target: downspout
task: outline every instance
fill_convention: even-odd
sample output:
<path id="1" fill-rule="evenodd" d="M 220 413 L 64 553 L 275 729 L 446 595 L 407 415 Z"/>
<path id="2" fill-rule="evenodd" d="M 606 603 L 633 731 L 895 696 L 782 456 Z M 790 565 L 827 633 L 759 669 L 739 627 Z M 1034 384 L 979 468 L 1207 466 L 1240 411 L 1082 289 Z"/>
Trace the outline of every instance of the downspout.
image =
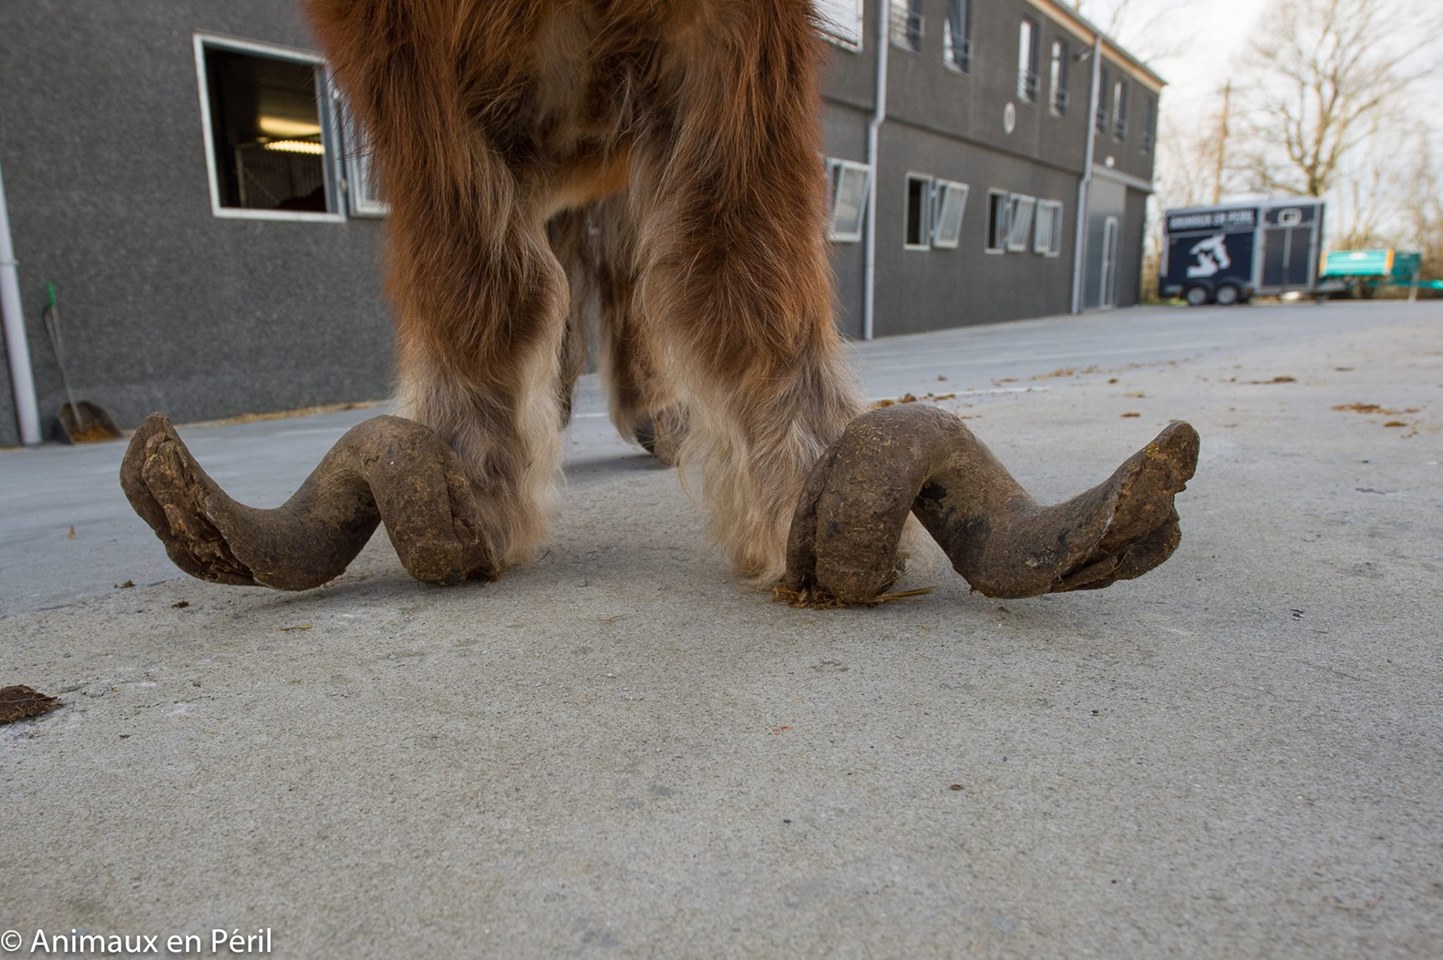
<path id="1" fill-rule="evenodd" d="M 877 12 L 877 73 L 874 100 L 874 112 L 868 127 L 867 148 L 867 162 L 870 168 L 868 207 L 864 241 L 863 312 L 862 339 L 868 341 L 874 338 L 876 252 L 877 192 L 880 129 L 886 118 L 890 0 L 875 0 Z"/>
<path id="2" fill-rule="evenodd" d="M 1071 311 L 1074 315 L 1081 312 L 1085 279 L 1087 223 L 1090 212 L 1090 192 L 1096 140 L 1096 120 L 1099 107 L 1102 58 L 1102 39 L 1100 34 L 1095 34 L 1091 57 L 1092 62 L 1091 88 L 1089 102 L 1089 110 L 1086 120 L 1086 148 L 1083 176 L 1079 184 L 1075 233 L 1072 298 Z"/>
<path id="3" fill-rule="evenodd" d="M 19 289 L 19 280 L 3 183 L 3 174 L 0 174 L 0 314 L 21 441 L 27 445 L 39 444 L 42 439 L 38 410 Z"/>

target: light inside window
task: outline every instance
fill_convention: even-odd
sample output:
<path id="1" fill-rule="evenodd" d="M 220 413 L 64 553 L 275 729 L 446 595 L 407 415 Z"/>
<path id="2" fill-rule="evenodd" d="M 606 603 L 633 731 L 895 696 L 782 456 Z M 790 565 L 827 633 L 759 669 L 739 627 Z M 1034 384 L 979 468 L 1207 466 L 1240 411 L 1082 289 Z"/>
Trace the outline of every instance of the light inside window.
<path id="1" fill-rule="evenodd" d="M 207 44 L 203 45 L 204 73 L 211 128 L 212 159 L 216 174 L 217 206 L 225 208 L 326 213 L 333 208 L 328 193 L 316 64 Z"/>

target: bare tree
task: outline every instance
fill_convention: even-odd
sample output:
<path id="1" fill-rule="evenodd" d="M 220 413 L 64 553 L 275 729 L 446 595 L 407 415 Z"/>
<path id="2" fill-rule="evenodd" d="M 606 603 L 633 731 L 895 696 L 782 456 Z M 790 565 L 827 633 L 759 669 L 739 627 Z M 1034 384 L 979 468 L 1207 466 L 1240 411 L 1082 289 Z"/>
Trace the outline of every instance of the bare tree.
<path id="1" fill-rule="evenodd" d="M 1152 0 L 1075 0 L 1073 7 L 1079 14 L 1093 22 L 1106 34 L 1145 62 L 1151 62 L 1179 55 L 1186 49 L 1187 41 L 1176 29 L 1177 17 L 1173 5 Z"/>
<path id="2" fill-rule="evenodd" d="M 1443 181 L 1428 141 L 1424 138 L 1419 144 L 1407 185 L 1405 200 L 1409 213 L 1409 234 L 1406 238 L 1408 245 L 1418 250 L 1422 256 L 1423 278 L 1443 280 Z"/>
<path id="3" fill-rule="evenodd" d="M 1240 160 L 1250 174 L 1253 189 L 1320 197 L 1334 188 L 1349 156 L 1370 136 L 1376 136 L 1390 108 L 1429 71 L 1418 54 L 1436 44 L 1443 22 L 1436 0 L 1271 0 L 1241 66 L 1250 91 L 1245 105 L 1247 149 Z"/>

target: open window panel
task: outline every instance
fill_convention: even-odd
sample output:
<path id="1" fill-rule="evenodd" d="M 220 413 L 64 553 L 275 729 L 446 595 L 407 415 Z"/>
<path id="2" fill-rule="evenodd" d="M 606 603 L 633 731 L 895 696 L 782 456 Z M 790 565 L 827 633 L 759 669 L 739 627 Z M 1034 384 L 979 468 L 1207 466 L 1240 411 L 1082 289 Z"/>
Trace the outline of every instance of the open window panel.
<path id="1" fill-rule="evenodd" d="M 828 159 L 827 166 L 830 202 L 830 219 L 828 237 L 832 242 L 853 243 L 861 241 L 870 192 L 871 169 L 868 165 L 846 160 Z"/>
<path id="2" fill-rule="evenodd" d="M 908 173 L 906 180 L 906 208 L 904 248 L 911 250 L 930 250 L 933 233 L 934 200 L 933 193 L 934 179 L 928 175 Z"/>
<path id="3" fill-rule="evenodd" d="M 1010 217 L 1011 211 L 1008 192 L 997 190 L 989 190 L 987 200 L 986 253 L 1001 253 L 1006 251 L 1010 227 Z"/>
<path id="4" fill-rule="evenodd" d="M 969 189 L 967 184 L 943 180 L 937 180 L 934 185 L 934 207 L 936 212 L 932 246 L 937 248 L 952 249 L 958 248 Z"/>
<path id="5" fill-rule="evenodd" d="M 851 50 L 860 50 L 863 45 L 862 23 L 863 11 L 863 0 L 813 0 L 815 18 L 824 38 L 841 47 Z"/>
<path id="6" fill-rule="evenodd" d="M 1048 200 L 1038 202 L 1032 252 L 1053 257 L 1060 255 L 1061 249 L 1063 214 L 1063 206 L 1061 202 Z"/>
<path id="7" fill-rule="evenodd" d="M 342 128 L 344 185 L 349 212 L 354 216 L 383 217 L 390 211 L 380 194 L 379 181 L 374 167 L 369 139 L 357 118 L 338 93 L 336 99 Z"/>
<path id="8" fill-rule="evenodd" d="M 275 219 L 341 219 L 340 191 L 335 164 L 337 134 L 329 108 L 328 83 L 322 61 L 313 55 L 287 48 L 196 34 L 194 40 L 209 180 L 215 216 Z"/>
<path id="9" fill-rule="evenodd" d="M 1034 197 L 1015 193 L 1008 196 L 1009 216 L 1009 224 L 1006 247 L 1009 252 L 1025 252 L 1028 247 L 1028 239 L 1032 224 L 1036 201 Z"/>

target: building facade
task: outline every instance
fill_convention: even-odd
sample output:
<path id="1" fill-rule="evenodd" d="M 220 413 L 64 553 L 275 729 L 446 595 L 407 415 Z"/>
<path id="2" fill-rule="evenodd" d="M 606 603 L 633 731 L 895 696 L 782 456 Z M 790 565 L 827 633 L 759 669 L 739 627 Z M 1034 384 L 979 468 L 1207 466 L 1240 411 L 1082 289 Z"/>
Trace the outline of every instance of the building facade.
<path id="1" fill-rule="evenodd" d="M 856 169 L 873 177 L 872 250 L 865 231 L 834 231 L 833 260 L 838 282 L 841 328 L 851 336 L 880 336 L 1138 303 L 1147 198 L 1151 195 L 1158 100 L 1163 80 L 1063 4 L 1042 0 L 899 0 L 881 6 L 861 0 L 825 0 L 817 5 L 833 50 L 823 110 L 831 169 Z"/>
<path id="2" fill-rule="evenodd" d="M 378 271 L 384 215 L 339 101 L 295 5 L 271 0 L 167 0 L 78 6 L 65 0 L 30 0 L 0 7 L 0 177 L 14 252 L 0 263 L 6 335 L 0 375 L 0 446 L 55 436 L 65 389 L 39 313 L 48 283 L 57 288 L 66 369 L 75 394 L 104 405 L 128 428 L 155 408 L 187 421 L 383 397 L 390 392 L 391 331 Z M 833 205 L 832 246 L 841 328 L 849 337 L 879 336 L 1135 303 L 1160 79 L 1085 22 L 1050 0 L 816 0 L 831 52 L 823 113 Z"/>

